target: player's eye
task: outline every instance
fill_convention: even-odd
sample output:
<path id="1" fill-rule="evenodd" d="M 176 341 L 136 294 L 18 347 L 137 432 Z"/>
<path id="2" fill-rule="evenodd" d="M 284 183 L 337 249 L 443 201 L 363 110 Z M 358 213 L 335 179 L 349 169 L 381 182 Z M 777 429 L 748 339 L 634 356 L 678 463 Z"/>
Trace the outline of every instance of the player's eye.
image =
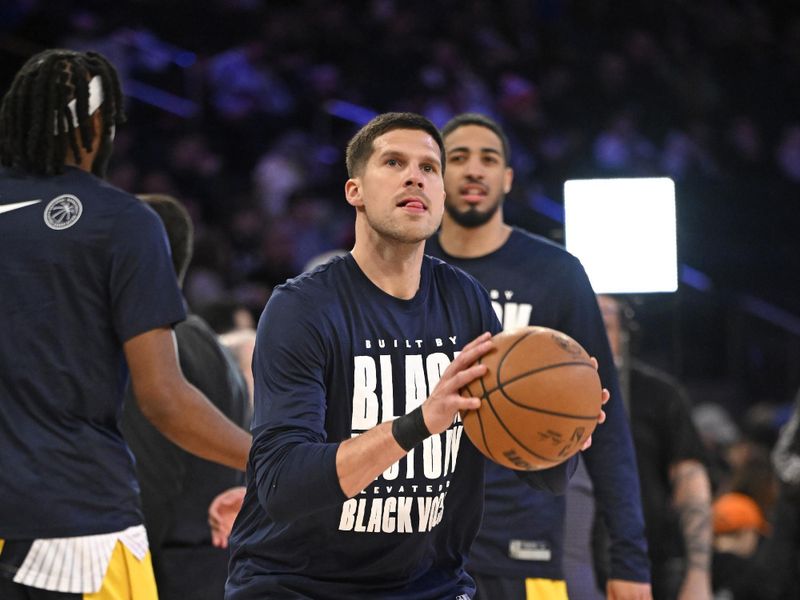
<path id="1" fill-rule="evenodd" d="M 456 164 L 464 162 L 465 158 L 463 155 L 451 155 L 453 156 L 449 157 L 448 162 Z"/>
<path id="2" fill-rule="evenodd" d="M 391 167 L 397 166 L 399 165 L 399 161 L 397 159 L 391 158 L 386 161 L 387 166 L 393 166 Z"/>
<path id="3" fill-rule="evenodd" d="M 435 172 L 435 168 L 433 165 L 429 164 L 424 164 L 426 165 L 422 165 L 422 169 L 424 172 L 431 173 Z"/>

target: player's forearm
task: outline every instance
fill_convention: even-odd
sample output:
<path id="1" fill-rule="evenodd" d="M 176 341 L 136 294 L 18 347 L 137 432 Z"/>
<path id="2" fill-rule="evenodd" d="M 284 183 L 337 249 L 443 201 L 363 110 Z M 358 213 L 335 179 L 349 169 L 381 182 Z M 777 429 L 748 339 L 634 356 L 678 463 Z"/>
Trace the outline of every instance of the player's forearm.
<path id="1" fill-rule="evenodd" d="M 159 390 L 159 395 L 168 396 L 173 402 L 166 402 L 157 400 L 148 402 L 143 410 L 146 416 L 162 434 L 186 451 L 202 458 L 240 470 L 245 469 L 251 444 L 251 436 L 224 416 L 203 394 L 187 381 L 180 385 L 174 386 L 174 390 Z"/>
<path id="2" fill-rule="evenodd" d="M 336 470 L 343 493 L 349 498 L 354 496 L 360 492 L 385 470 L 406 455 L 406 451 L 399 445 L 392 433 L 392 422 L 381 424 L 358 436 L 345 441 L 339 447 L 336 458 Z"/>
<path id="3" fill-rule="evenodd" d="M 357 436 L 337 444 L 325 442 L 324 438 L 311 429 L 289 428 L 263 429 L 257 432 L 252 453 L 253 471 L 260 501 L 266 512 L 277 522 L 291 521 L 313 512 L 334 506 L 354 497 L 407 453 L 396 439 L 409 440 L 406 434 L 396 438 L 392 430 L 394 422 L 387 422 L 379 425 Z M 408 414 L 400 419 L 412 418 Z"/>
<path id="4" fill-rule="evenodd" d="M 694 460 L 684 460 L 672 466 L 670 472 L 673 488 L 673 505 L 679 516 L 687 555 L 687 569 L 708 573 L 710 568 L 712 536 L 711 519 L 711 490 L 708 476 L 702 464 Z"/>
<path id="5" fill-rule="evenodd" d="M 341 489 L 336 473 L 336 457 L 339 444 L 325 442 L 320 436 L 309 430 L 296 428 L 270 429 L 264 427 L 256 431 L 251 456 L 254 482 L 257 488 L 259 501 L 267 514 L 276 522 L 290 522 L 320 510 L 338 505 L 347 499 Z"/>
<path id="6" fill-rule="evenodd" d="M 130 372 L 133 391 L 143 415 L 170 440 L 189 452 L 206 459 L 241 470 L 245 469 L 251 441 L 250 435 L 227 419 L 205 396 L 184 378 L 179 365 L 174 334 L 170 328 L 163 327 L 148 331 L 129 339 L 124 345 L 126 359 Z"/>

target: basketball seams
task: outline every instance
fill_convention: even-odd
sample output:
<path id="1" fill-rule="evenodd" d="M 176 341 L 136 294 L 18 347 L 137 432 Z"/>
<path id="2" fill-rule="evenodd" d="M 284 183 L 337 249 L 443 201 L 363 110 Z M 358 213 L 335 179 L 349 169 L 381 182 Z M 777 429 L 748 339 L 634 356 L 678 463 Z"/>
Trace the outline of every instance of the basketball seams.
<path id="1" fill-rule="evenodd" d="M 482 452 L 489 455 L 492 460 L 496 460 L 495 456 L 491 449 L 486 436 L 486 430 L 483 423 L 483 414 L 479 411 L 469 411 L 475 415 L 469 415 L 475 419 L 476 419 L 477 425 L 480 431 L 480 438 L 482 442 L 483 449 Z M 465 389 L 470 396 L 475 397 L 470 388 L 470 384 L 466 384 L 462 389 L 462 394 Z M 462 414 L 462 424 L 466 430 L 466 414 Z M 482 379 L 480 379 L 481 387 L 483 387 L 482 383 Z M 483 401 L 483 396 L 480 397 Z"/>
<path id="2" fill-rule="evenodd" d="M 476 416 L 477 416 L 478 424 L 479 426 L 484 449 L 485 449 L 493 460 L 497 460 L 488 442 L 486 435 L 486 430 L 483 425 L 483 416 L 479 411 Z"/>
<path id="3" fill-rule="evenodd" d="M 490 372 L 473 380 L 479 387 L 479 396 L 471 392 L 472 382 L 462 389 L 464 393 L 481 398 L 482 407 L 462 414 L 465 433 L 476 442 L 475 446 L 491 460 L 514 470 L 538 470 L 559 464 L 579 449 L 575 442 L 573 430 L 594 430 L 590 422 L 595 422 L 600 413 L 589 415 L 563 412 L 566 408 L 579 411 L 599 407 L 600 387 L 595 367 L 582 347 L 564 334 L 551 329 L 530 326 L 511 333 L 503 333 L 504 340 L 497 339 L 495 350 L 477 360 L 479 364 L 488 364 Z M 550 442 L 561 447 L 562 456 L 550 454 Z M 513 400 L 511 394 L 539 405 L 532 406 Z M 592 369 L 594 380 L 583 367 Z M 572 367 L 578 369 L 574 375 L 569 374 Z M 513 376 L 503 382 L 503 374 Z M 567 422 L 571 422 L 570 431 L 566 431 Z M 520 429 L 526 422 L 530 428 Z M 534 344 L 525 346 L 525 339 Z M 563 390 L 551 385 L 566 386 Z M 567 368 L 563 375 L 558 369 Z"/>
<path id="4" fill-rule="evenodd" d="M 558 417 L 580 420 L 585 420 L 592 421 L 597 419 L 599 415 L 586 416 L 582 416 L 566 413 L 557 412 L 544 409 L 517 404 L 505 394 L 502 390 L 498 390 L 508 401 L 519 409 L 531 411 Z"/>
<path id="5" fill-rule="evenodd" d="M 500 379 L 500 373 L 502 372 L 504 363 L 515 347 L 517 346 L 529 337 L 533 332 L 533 330 L 529 330 L 521 337 L 516 340 L 507 348 L 498 362 L 495 375 L 496 379 L 496 387 L 492 390 L 487 392 L 484 387 L 484 393 L 489 394 L 498 389 L 502 388 L 502 383 Z M 483 378 L 480 378 L 482 384 L 483 386 Z"/>
<path id="6" fill-rule="evenodd" d="M 525 410 L 530 410 L 550 415 L 577 419 L 586 420 L 593 420 L 597 418 L 597 414 L 588 416 L 565 413 L 539 408 L 523 404 L 515 400 L 505 392 L 505 387 L 517 381 L 541 372 L 561 367 L 574 366 L 584 366 L 594 368 L 594 364 L 583 361 L 572 361 L 568 362 L 557 363 L 536 369 L 521 373 L 502 383 L 496 388 L 487 391 L 486 394 L 491 394 L 497 391 L 503 394 L 510 404 Z"/>
<path id="7" fill-rule="evenodd" d="M 519 447 L 523 449 L 531 455 L 539 459 L 556 464 L 562 461 L 559 459 L 552 459 L 539 454 L 529 449 L 524 443 L 519 440 L 517 436 L 510 431 L 506 424 L 497 412 L 494 407 L 490 397 L 484 398 L 495 417 L 497 422 L 507 434 Z M 489 448 L 487 444 L 487 449 L 493 454 Z"/>

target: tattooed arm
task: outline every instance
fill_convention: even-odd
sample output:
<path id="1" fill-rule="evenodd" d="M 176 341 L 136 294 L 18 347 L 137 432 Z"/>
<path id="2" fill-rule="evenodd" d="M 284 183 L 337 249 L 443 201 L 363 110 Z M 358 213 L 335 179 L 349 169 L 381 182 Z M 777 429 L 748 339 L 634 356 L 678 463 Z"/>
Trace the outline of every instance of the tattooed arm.
<path id="1" fill-rule="evenodd" d="M 672 497 L 674 508 L 678 512 L 686 550 L 686 571 L 679 595 L 679 600 L 710 600 L 712 596 L 710 571 L 711 565 L 712 532 L 711 515 L 711 496 L 710 481 L 704 465 L 696 460 L 681 460 L 670 467 L 670 476 L 673 492 Z"/>

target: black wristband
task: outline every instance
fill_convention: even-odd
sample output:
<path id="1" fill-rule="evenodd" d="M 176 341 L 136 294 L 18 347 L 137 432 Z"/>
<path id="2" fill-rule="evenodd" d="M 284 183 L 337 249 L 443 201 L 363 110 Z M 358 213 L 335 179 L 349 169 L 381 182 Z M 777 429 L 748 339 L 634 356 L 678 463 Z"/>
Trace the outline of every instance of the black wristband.
<path id="1" fill-rule="evenodd" d="M 405 415 L 397 418 L 392 422 L 392 435 L 400 446 L 407 452 L 423 441 L 431 435 L 425 424 L 421 406 Z"/>

